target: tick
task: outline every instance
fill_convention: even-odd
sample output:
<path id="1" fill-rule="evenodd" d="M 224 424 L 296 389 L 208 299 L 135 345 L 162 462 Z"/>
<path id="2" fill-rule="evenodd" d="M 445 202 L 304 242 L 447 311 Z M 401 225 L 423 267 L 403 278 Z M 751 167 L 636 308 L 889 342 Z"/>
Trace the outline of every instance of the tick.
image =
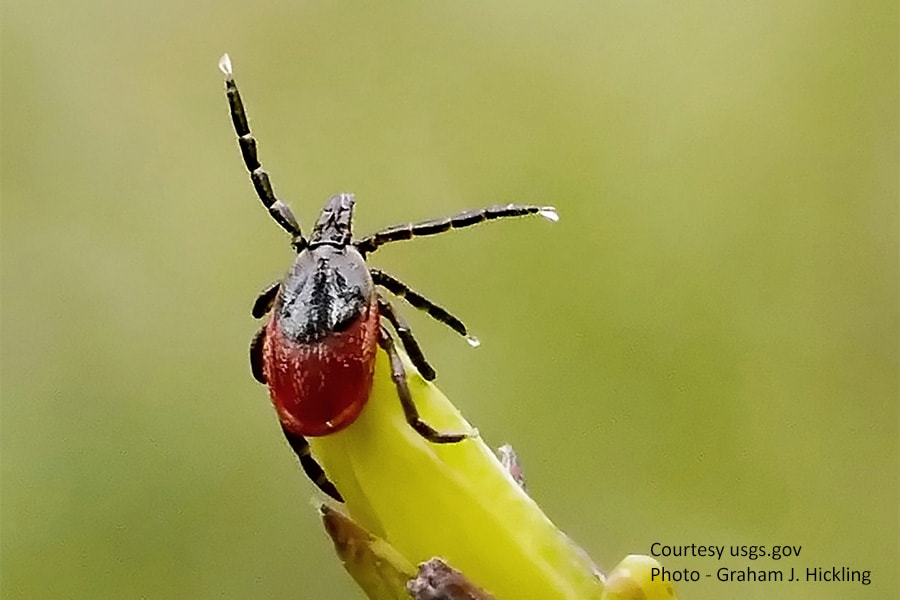
<path id="1" fill-rule="evenodd" d="M 366 257 L 385 244 L 414 237 L 432 235 L 494 219 L 536 214 L 553 221 L 559 220 L 554 207 L 512 204 L 462 212 L 450 217 L 388 227 L 363 238 L 353 240 L 352 219 L 355 202 L 353 194 L 343 193 L 330 197 L 307 238 L 289 207 L 276 197 L 268 175 L 259 162 L 254 138 L 227 53 L 218 64 L 225 77 L 226 94 L 241 153 L 255 191 L 273 219 L 290 234 L 296 257 L 285 277 L 262 290 L 253 305 L 252 315 L 258 319 L 269 317 L 250 342 L 250 361 L 253 377 L 267 387 L 284 433 L 308 477 L 324 492 L 340 502 L 341 496 L 310 453 L 306 437 L 328 435 L 349 426 L 362 411 L 372 388 L 376 352 L 380 346 L 389 357 L 391 374 L 407 423 L 431 443 L 455 443 L 466 439 L 471 434 L 438 431 L 421 419 L 408 387 L 406 372 L 395 341 L 392 328 L 418 373 L 429 382 L 436 376 L 406 322 L 394 309 L 383 292 L 399 297 L 465 337 L 471 345 L 478 345 L 461 320 L 390 275 L 366 265 Z"/>

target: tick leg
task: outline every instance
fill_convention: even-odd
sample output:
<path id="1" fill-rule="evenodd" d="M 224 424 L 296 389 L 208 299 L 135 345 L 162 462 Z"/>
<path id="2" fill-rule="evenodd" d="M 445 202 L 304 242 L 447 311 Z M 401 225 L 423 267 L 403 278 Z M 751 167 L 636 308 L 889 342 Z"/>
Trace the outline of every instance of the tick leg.
<path id="1" fill-rule="evenodd" d="M 322 468 L 315 459 L 311 455 L 308 443 L 304 437 L 292 433 L 286 428 L 282 426 L 285 437 L 298 458 L 302 468 L 309 479 L 324 493 L 339 502 L 344 502 L 343 498 L 334 485 L 327 477 Z"/>
<path id="2" fill-rule="evenodd" d="M 266 379 L 263 367 L 263 347 L 265 336 L 266 327 L 264 324 L 252 338 L 249 350 L 251 370 L 254 377 L 258 382 L 264 385 L 266 384 Z"/>
<path id="3" fill-rule="evenodd" d="M 422 377 L 428 381 L 435 380 L 436 374 L 434 370 L 427 361 L 418 343 L 414 337 L 409 326 L 403 318 L 395 312 L 392 305 L 379 295 L 378 301 L 379 311 L 390 323 L 396 331 L 406 352 Z"/>
<path id="4" fill-rule="evenodd" d="M 302 235 L 301 228 L 290 208 L 276 197 L 267 173 L 262 167 L 257 155 L 257 143 L 250 130 L 248 117 L 234 79 L 230 58 L 226 54 L 220 59 L 219 68 L 225 76 L 226 94 L 230 109 L 230 113 L 245 165 L 250 174 L 250 178 L 258 196 L 274 220 L 293 237 L 295 246 L 304 247 L 306 242 Z"/>
<path id="5" fill-rule="evenodd" d="M 375 284 L 384 288 L 393 294 L 404 299 L 415 308 L 425 311 L 434 319 L 446 325 L 467 339 L 471 346 L 479 345 L 478 339 L 468 335 L 467 327 L 456 317 L 451 314 L 445 309 L 435 304 L 423 296 L 412 290 L 404 283 L 378 269 L 370 268 L 369 270 Z"/>
<path id="6" fill-rule="evenodd" d="M 421 419 L 408 387 L 404 366 L 390 334 L 386 328 L 382 327 L 379 342 L 380 346 L 386 351 L 389 357 L 391 366 L 391 376 L 396 387 L 406 420 L 413 429 L 428 441 L 439 444 L 459 442 L 470 437 L 470 434 L 462 433 L 444 433 L 436 430 Z"/>
<path id="7" fill-rule="evenodd" d="M 354 244 L 363 255 L 376 251 L 382 245 L 396 241 L 407 240 L 413 237 L 433 235 L 445 232 L 451 229 L 458 229 L 474 225 L 484 221 L 535 214 L 539 214 L 552 221 L 558 220 L 558 215 L 554 207 L 546 206 L 508 204 L 510 205 L 493 206 L 476 210 L 465 211 L 453 216 L 423 221 L 415 223 L 400 224 L 388 227 L 366 237 Z"/>
<path id="8" fill-rule="evenodd" d="M 255 300 L 252 309 L 252 316 L 257 319 L 261 318 L 270 311 L 273 305 L 281 286 L 281 282 L 277 281 L 264 288 Z"/>

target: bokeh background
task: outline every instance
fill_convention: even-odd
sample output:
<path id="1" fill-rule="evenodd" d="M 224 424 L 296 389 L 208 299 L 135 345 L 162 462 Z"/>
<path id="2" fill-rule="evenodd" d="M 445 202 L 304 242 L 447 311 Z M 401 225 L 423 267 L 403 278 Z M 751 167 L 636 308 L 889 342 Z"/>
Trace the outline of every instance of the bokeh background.
<path id="1" fill-rule="evenodd" d="M 563 218 L 556 226 L 538 219 L 494 224 L 384 249 L 372 261 L 459 314 L 484 343 L 478 350 L 410 309 L 403 309 L 440 373 L 439 384 L 493 445 L 512 441 L 525 465 L 533 497 L 607 570 L 628 553 L 650 553 L 650 544 L 802 544 L 800 560 L 663 560 L 672 569 L 847 567 L 872 570 L 872 584 L 681 584 L 680 598 L 897 598 L 898 580 L 898 10 L 897 2 L 452 2 L 338 3 L 316 2 L 36 2 L 5 0 L 2 6 L 2 594 L 5 599 L 132 598 L 361 598 L 333 555 L 312 508 L 313 488 L 301 475 L 280 434 L 265 392 L 249 376 L 246 347 L 256 326 L 248 311 L 257 290 L 284 272 L 292 258 L 286 237 L 259 206 L 239 158 L 216 62 L 228 50 L 277 191 L 309 227 L 327 196 L 343 190 L 358 194 L 357 232 L 498 202 L 556 204 Z"/>

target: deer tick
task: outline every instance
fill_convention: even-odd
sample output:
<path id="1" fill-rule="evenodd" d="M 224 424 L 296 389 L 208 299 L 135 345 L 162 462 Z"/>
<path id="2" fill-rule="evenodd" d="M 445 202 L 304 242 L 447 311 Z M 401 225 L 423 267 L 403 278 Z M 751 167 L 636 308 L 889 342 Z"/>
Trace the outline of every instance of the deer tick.
<path id="1" fill-rule="evenodd" d="M 392 276 L 366 265 L 366 257 L 383 245 L 417 236 L 428 236 L 494 219 L 537 214 L 555 222 L 558 218 L 554 207 L 512 204 L 462 212 L 454 216 L 389 227 L 355 241 L 352 236 L 353 194 L 343 193 L 330 197 L 307 238 L 289 207 L 278 199 L 257 155 L 257 143 L 250 130 L 248 118 L 236 84 L 228 54 L 218 62 L 223 73 L 230 113 L 244 162 L 257 195 L 274 220 L 289 233 L 296 257 L 285 278 L 264 288 L 251 308 L 254 318 L 269 317 L 250 342 L 250 362 L 253 377 L 267 387 L 285 435 L 308 477 L 325 493 L 339 501 L 343 499 L 311 455 L 305 437 L 327 435 L 349 426 L 362 411 L 372 388 L 376 351 L 383 348 L 389 358 L 391 374 L 406 420 L 413 429 L 431 443 L 454 443 L 466 439 L 471 434 L 438 431 L 421 419 L 407 384 L 407 376 L 390 325 L 415 367 L 426 381 L 436 377 L 405 320 L 396 312 L 382 291 L 401 298 L 478 345 L 460 320 Z"/>

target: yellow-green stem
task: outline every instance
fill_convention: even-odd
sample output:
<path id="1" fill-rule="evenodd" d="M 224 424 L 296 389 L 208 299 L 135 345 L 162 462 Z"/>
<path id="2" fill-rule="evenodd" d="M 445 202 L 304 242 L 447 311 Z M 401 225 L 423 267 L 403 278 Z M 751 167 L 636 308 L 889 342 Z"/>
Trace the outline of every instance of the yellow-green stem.
<path id="1" fill-rule="evenodd" d="M 584 552 L 556 528 L 502 466 L 490 448 L 478 437 L 454 444 L 435 445 L 425 440 L 406 423 L 389 370 L 387 357 L 379 351 L 373 388 L 368 404 L 352 426 L 331 435 L 310 439 L 312 450 L 345 499 L 348 512 L 357 523 L 388 543 L 414 565 L 437 555 L 500 600 L 599 600 L 605 596 L 602 578 Z M 456 409 L 435 386 L 423 380 L 404 356 L 410 389 L 424 420 L 441 431 L 468 431 L 473 430 Z M 659 596 L 646 579 L 636 583 L 655 591 L 644 598 L 674 598 L 671 593 Z"/>

